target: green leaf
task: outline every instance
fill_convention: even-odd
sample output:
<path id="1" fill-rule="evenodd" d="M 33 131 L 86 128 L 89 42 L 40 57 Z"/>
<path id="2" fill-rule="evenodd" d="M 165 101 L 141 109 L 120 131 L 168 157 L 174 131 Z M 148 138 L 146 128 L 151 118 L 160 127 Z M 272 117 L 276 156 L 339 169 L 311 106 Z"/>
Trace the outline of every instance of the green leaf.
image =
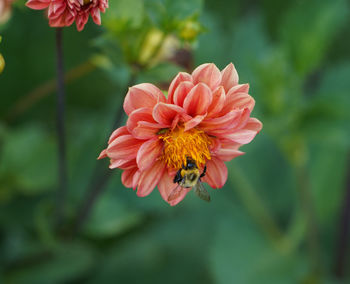
<path id="1" fill-rule="evenodd" d="M 305 76 L 319 67 L 328 49 L 340 28 L 344 24 L 348 14 L 348 8 L 347 1 L 343 0 L 312 0 L 308 1 L 295 1 L 293 6 L 288 12 L 284 20 L 280 26 L 280 32 L 284 47 L 290 57 L 296 71 L 300 75 Z"/>
<path id="2" fill-rule="evenodd" d="M 349 125 L 350 114 L 349 110 L 350 100 L 349 92 L 350 86 L 350 62 L 343 62 L 325 70 L 323 76 L 321 77 L 320 84 L 315 91 L 315 95 L 307 100 L 307 107 L 304 113 L 300 118 L 301 122 L 301 128 L 307 138 L 312 142 L 323 141 L 323 142 L 327 141 L 333 147 L 343 147 L 347 145 L 350 146 L 350 123 Z"/>
<path id="3" fill-rule="evenodd" d="M 310 161 L 311 161 L 310 170 L 310 176 L 311 188 L 318 220 L 321 224 L 323 228 L 334 229 L 334 220 L 338 218 L 346 186 L 346 171 L 348 160 L 348 147 L 339 145 L 334 147 L 328 143 L 318 143 L 320 142 L 311 144 L 312 147 Z"/>
<path id="4" fill-rule="evenodd" d="M 219 225 L 211 254 L 211 268 L 214 275 L 215 283 L 236 283 L 253 284 L 258 283 L 262 284 L 279 283 L 284 284 L 291 283 L 299 283 L 304 273 L 303 269 L 304 259 L 297 255 L 286 255 L 279 252 L 256 230 L 249 220 L 237 214 L 233 220 L 222 220 Z"/>
<path id="5" fill-rule="evenodd" d="M 199 283 L 208 284 L 212 283 L 207 261 L 208 249 L 212 237 L 211 233 L 216 222 L 215 210 L 208 209 L 207 203 L 199 209 L 195 207 L 189 208 L 186 214 L 180 213 L 184 210 L 178 207 L 165 211 L 161 214 L 153 214 L 143 222 L 142 226 L 134 230 L 119 242 L 117 242 L 108 248 L 103 255 L 94 275 L 90 278 L 88 283 L 109 283 L 115 281 L 122 283 L 164 283 L 165 279 L 167 283 L 172 284 L 180 283 L 184 281 L 187 283 Z M 201 206 L 204 202 L 196 198 Z"/>
<path id="6" fill-rule="evenodd" d="M 130 27 L 135 28 L 140 26 L 144 18 L 144 1 L 140 0 L 119 0 L 117 1 L 110 1 L 108 10 L 104 17 L 105 24 L 108 29 L 116 30 L 122 27 L 126 24 Z"/>
<path id="7" fill-rule="evenodd" d="M 329 104 L 333 105 L 340 111 L 350 117 L 350 112 L 348 111 L 348 107 L 350 104 L 350 95 L 349 97 L 350 81 L 349 79 L 350 75 L 350 61 L 346 61 L 326 69 L 322 77 L 320 85 L 317 91 L 318 97 L 325 100 L 327 99 Z"/>
<path id="8" fill-rule="evenodd" d="M 52 188 L 55 182 L 56 171 L 55 166 L 56 159 L 54 142 L 50 136 L 41 126 L 32 124 L 10 131 L 4 138 L 3 153 L 0 165 L 0 178 L 6 180 L 8 187 L 28 195 L 37 194 Z"/>
<path id="9" fill-rule="evenodd" d="M 140 224 L 143 219 L 141 215 L 136 211 L 130 209 L 123 203 L 120 200 L 116 195 L 109 191 L 102 196 L 101 197 L 94 206 L 93 211 L 88 223 L 86 225 L 84 230 L 87 235 L 98 238 L 105 237 L 103 238 L 110 237 L 123 233 Z"/>
<path id="10" fill-rule="evenodd" d="M 63 245 L 56 249 L 55 251 L 44 254 L 42 254 L 41 258 L 34 259 L 34 263 L 30 265 L 20 268 L 9 274 L 5 278 L 8 283 L 29 283 L 27 284 L 65 283 L 74 280 L 88 272 L 94 262 L 94 254 L 90 247 L 78 243 L 76 244 L 69 244 Z"/>
<path id="11" fill-rule="evenodd" d="M 178 72 L 182 71 L 180 67 L 174 64 L 170 63 L 160 63 L 153 67 L 142 72 L 138 77 L 138 82 L 148 82 L 156 84 L 160 82 L 162 82 L 167 83 L 171 81 L 171 79 L 175 77 Z"/>

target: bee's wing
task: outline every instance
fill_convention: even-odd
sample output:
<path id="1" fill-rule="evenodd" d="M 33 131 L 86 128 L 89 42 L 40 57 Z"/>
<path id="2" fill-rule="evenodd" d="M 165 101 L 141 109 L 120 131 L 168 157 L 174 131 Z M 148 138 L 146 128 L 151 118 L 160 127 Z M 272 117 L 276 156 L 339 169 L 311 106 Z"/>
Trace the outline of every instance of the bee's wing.
<path id="1" fill-rule="evenodd" d="M 172 191 L 168 197 L 168 200 L 169 202 L 174 200 L 179 197 L 182 192 L 183 188 L 179 185 L 176 185 L 178 186 L 174 189 Z"/>
<path id="2" fill-rule="evenodd" d="M 208 192 L 204 187 L 202 183 L 199 180 L 195 186 L 195 188 L 194 190 L 197 196 L 203 200 L 207 201 L 208 203 L 210 200 L 210 196 Z"/>

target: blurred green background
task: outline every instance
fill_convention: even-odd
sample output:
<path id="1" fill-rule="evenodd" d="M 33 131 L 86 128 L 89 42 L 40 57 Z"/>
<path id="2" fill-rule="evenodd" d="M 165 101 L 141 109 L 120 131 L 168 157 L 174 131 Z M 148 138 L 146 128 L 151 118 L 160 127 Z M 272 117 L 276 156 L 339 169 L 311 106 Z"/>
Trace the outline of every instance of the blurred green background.
<path id="1" fill-rule="evenodd" d="M 55 117 L 55 34 L 42 13 L 25 8 L 23 0 L 18 0 L 14 5 L 11 19 L 0 26 L 0 52 L 6 60 L 6 66 L 0 78 L 0 283 L 255 283 L 350 283 L 349 236 L 344 233 L 350 224 L 346 214 L 346 193 L 349 187 L 350 113 L 350 25 L 349 2 L 345 0 L 278 1 L 198 0 L 110 0 L 110 7 L 102 19 L 102 27 L 95 26 L 91 20 L 82 32 L 77 32 L 75 26 L 64 29 L 64 43 L 67 102 L 66 116 L 69 184 L 63 224 L 57 229 L 54 225 L 54 211 L 57 187 L 57 165 Z M 96 161 L 96 157 L 105 146 L 128 86 L 138 82 L 151 82 L 166 90 L 171 79 L 180 71 L 192 71 L 195 66 L 212 61 L 221 69 L 231 62 L 235 63 L 242 83 L 250 83 L 250 94 L 257 100 L 253 115 L 263 122 L 264 128 L 251 144 L 241 148 L 247 153 L 228 163 L 229 177 L 224 189 L 210 191 L 212 202 L 208 204 L 189 193 L 179 205 L 172 207 L 162 200 L 157 190 L 145 198 L 140 198 L 130 189 L 125 189 L 120 181 L 121 171 L 115 170 L 107 178 L 108 161 Z M 94 195 L 88 214 L 77 216 L 93 191 Z"/>

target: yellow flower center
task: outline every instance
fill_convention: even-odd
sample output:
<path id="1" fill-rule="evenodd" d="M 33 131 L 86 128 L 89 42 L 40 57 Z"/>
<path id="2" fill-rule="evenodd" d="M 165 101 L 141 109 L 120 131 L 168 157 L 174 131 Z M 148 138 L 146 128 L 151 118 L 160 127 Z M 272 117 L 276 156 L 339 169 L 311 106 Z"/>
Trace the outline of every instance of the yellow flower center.
<path id="1" fill-rule="evenodd" d="M 209 148 L 211 142 L 208 136 L 203 131 L 193 128 L 185 132 L 183 126 L 178 126 L 173 130 L 168 130 L 163 134 L 159 135 L 159 139 L 163 141 L 163 153 L 160 159 L 164 160 L 168 167 L 172 168 L 177 170 L 187 165 L 187 158 L 188 158 L 196 162 L 197 166 L 200 167 L 206 164 L 206 161 L 211 159 Z"/>

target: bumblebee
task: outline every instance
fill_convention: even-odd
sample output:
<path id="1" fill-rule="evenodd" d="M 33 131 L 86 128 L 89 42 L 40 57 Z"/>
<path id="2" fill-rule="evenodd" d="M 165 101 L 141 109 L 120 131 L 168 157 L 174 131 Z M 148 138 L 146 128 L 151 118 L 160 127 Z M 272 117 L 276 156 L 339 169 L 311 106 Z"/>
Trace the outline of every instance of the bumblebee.
<path id="1" fill-rule="evenodd" d="M 188 158 L 187 157 L 187 162 L 186 166 L 183 165 L 182 167 L 176 174 L 173 181 L 174 183 L 178 183 L 178 185 L 171 193 L 168 198 L 168 202 L 178 198 L 184 188 L 190 188 L 194 187 L 194 190 L 197 196 L 206 201 L 210 202 L 210 196 L 209 194 L 202 184 L 201 178 L 205 176 L 206 172 L 206 167 L 205 165 L 201 175 L 196 162 Z"/>

